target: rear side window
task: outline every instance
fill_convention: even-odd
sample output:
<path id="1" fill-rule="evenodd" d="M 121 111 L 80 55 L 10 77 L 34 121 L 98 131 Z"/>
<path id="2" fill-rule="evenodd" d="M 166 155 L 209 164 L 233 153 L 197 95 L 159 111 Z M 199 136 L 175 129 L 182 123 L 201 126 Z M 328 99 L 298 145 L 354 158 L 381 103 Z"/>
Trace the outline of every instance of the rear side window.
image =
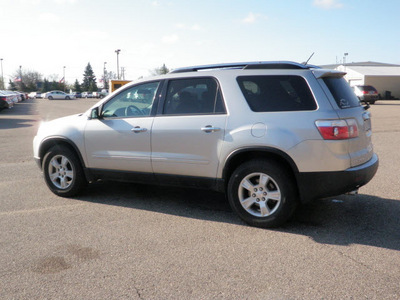
<path id="1" fill-rule="evenodd" d="M 359 100 L 352 89 L 344 78 L 327 77 L 323 79 L 328 88 L 333 96 L 339 108 L 344 109 L 349 108 L 356 107 L 361 105 Z"/>
<path id="2" fill-rule="evenodd" d="M 317 107 L 315 100 L 304 78 L 297 76 L 239 76 L 237 80 L 241 90 L 248 104 L 253 111 L 258 112 L 289 111 L 315 110 Z"/>

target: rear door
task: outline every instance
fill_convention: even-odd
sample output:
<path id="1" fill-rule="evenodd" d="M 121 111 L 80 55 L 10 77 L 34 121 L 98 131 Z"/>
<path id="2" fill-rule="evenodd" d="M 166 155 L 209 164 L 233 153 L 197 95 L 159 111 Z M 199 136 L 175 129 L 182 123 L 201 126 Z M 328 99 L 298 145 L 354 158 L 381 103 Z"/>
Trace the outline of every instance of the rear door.
<path id="1" fill-rule="evenodd" d="M 224 137 L 225 125 L 227 116 L 217 81 L 213 78 L 207 77 L 169 80 L 163 94 L 165 98 L 153 123 L 152 136 L 152 164 L 154 172 L 160 174 L 169 174 L 210 178 L 215 178 L 218 168 L 220 151 Z"/>

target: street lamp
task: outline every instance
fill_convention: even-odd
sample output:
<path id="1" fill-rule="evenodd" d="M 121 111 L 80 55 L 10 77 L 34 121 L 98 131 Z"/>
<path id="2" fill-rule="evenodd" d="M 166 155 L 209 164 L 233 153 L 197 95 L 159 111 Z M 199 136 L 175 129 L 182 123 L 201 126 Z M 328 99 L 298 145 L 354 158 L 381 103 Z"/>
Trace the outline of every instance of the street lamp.
<path id="1" fill-rule="evenodd" d="M 348 53 L 344 53 L 343 61 L 344 69 L 345 71 L 346 69 L 346 58 L 348 55 Z"/>
<path id="2" fill-rule="evenodd" d="M 66 66 L 63 66 L 63 79 L 64 91 L 64 93 L 66 89 L 65 80 L 65 70 Z"/>
<path id="3" fill-rule="evenodd" d="M 20 79 L 19 83 L 20 85 L 20 89 L 22 92 L 22 66 L 21 65 L 19 66 L 20 70 L 20 76 L 19 74 Z"/>
<path id="4" fill-rule="evenodd" d="M 116 49 L 118 50 L 115 50 L 115 52 L 117 55 L 117 78 L 120 79 L 119 70 L 119 54 L 121 50 L 120 49 Z"/>
<path id="5" fill-rule="evenodd" d="M 3 66 L 2 64 L 3 58 L 0 58 L 1 66 L 1 89 L 4 89 L 4 85 L 3 70 Z"/>
<path id="6" fill-rule="evenodd" d="M 103 75 L 103 86 L 105 90 L 107 88 L 106 79 L 106 63 L 108 62 L 104 62 Z"/>

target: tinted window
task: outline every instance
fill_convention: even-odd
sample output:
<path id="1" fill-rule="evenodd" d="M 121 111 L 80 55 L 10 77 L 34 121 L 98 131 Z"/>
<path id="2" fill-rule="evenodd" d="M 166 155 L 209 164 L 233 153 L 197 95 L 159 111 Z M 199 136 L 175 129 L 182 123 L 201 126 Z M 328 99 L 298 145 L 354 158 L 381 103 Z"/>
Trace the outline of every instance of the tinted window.
<path id="1" fill-rule="evenodd" d="M 338 106 L 343 109 L 348 108 L 360 106 L 360 103 L 357 97 L 345 79 L 343 78 L 328 77 L 323 79 L 325 83 L 329 89 L 335 100 Z"/>
<path id="2" fill-rule="evenodd" d="M 170 80 L 168 84 L 167 93 L 163 113 L 168 115 L 175 114 L 205 114 L 224 113 L 225 110 L 217 82 L 211 78 L 192 78 L 190 79 L 186 79 Z"/>
<path id="3" fill-rule="evenodd" d="M 302 77 L 296 76 L 242 76 L 237 78 L 238 83 L 244 96 L 252 110 L 256 112 L 287 111 L 314 110 L 318 107 L 306 82 Z"/>
<path id="4" fill-rule="evenodd" d="M 371 91 L 375 92 L 376 90 L 374 87 L 370 86 L 358 86 L 358 88 L 362 91 Z"/>
<path id="5" fill-rule="evenodd" d="M 140 117 L 149 116 L 151 111 L 156 92 L 159 86 L 159 82 L 151 82 L 134 86 L 124 90 L 118 94 L 105 104 L 102 111 L 102 117 Z"/>

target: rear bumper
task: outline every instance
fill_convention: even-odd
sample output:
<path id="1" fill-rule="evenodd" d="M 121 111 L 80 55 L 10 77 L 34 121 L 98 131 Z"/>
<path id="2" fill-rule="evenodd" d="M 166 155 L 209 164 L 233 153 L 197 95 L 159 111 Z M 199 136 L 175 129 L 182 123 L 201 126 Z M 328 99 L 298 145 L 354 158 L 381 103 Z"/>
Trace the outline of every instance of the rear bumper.
<path id="1" fill-rule="evenodd" d="M 378 100 L 379 96 L 378 98 L 378 95 L 363 95 L 358 98 L 362 101 L 374 101 Z"/>
<path id="2" fill-rule="evenodd" d="M 304 203 L 320 198 L 340 195 L 354 190 L 368 183 L 374 176 L 378 168 L 379 162 L 378 156 L 375 153 L 372 158 L 367 162 L 359 166 L 342 171 L 332 172 L 310 172 L 297 174 L 297 179 L 301 202 Z"/>

